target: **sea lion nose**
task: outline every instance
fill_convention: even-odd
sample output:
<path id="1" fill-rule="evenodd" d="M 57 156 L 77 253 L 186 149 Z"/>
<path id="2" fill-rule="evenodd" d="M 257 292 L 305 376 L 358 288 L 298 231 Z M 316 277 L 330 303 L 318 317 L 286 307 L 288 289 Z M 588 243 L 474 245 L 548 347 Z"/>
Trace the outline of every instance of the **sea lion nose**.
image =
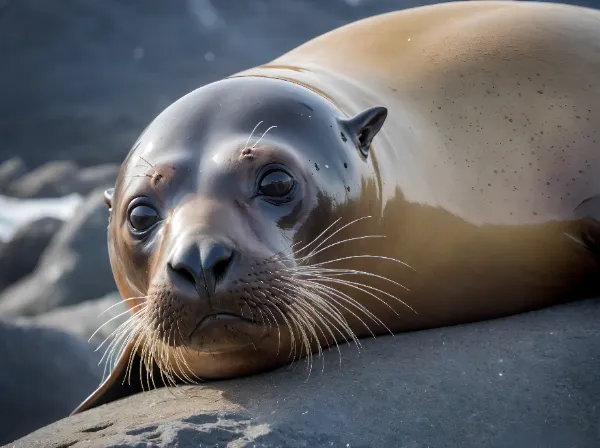
<path id="1" fill-rule="evenodd" d="M 215 291 L 218 284 L 225 276 L 233 258 L 233 250 L 232 246 L 224 242 L 207 239 L 201 242 L 200 249 L 201 264 L 208 292 L 212 295 Z"/>
<path id="2" fill-rule="evenodd" d="M 224 278 L 233 258 L 233 249 L 230 244 L 209 238 L 206 238 L 201 241 L 177 247 L 167 264 L 168 268 L 172 271 L 177 274 L 179 278 L 193 285 L 198 293 L 203 296 L 207 293 L 209 296 L 213 295 L 219 282 Z"/>

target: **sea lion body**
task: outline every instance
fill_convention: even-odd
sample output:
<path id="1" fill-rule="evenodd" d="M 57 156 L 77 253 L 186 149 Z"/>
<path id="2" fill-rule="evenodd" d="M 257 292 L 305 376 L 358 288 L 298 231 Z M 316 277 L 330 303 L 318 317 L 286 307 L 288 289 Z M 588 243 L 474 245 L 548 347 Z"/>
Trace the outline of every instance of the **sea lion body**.
<path id="1" fill-rule="evenodd" d="M 486 1 L 449 3 L 384 14 L 347 25 L 308 42 L 272 62 L 198 89 L 167 109 L 144 132 L 123 165 L 112 202 L 109 247 L 116 280 L 123 297 L 145 297 L 127 302 L 135 313 L 161 300 L 171 305 L 154 314 L 153 325 L 167 347 L 187 344 L 159 327 L 184 322 L 191 315 L 208 315 L 226 301 L 220 312 L 229 314 L 240 304 L 263 314 L 262 323 L 277 323 L 266 332 L 257 320 L 227 324 L 211 318 L 204 336 L 196 338 L 194 356 L 187 359 L 194 374 L 204 378 L 237 376 L 272 368 L 331 343 L 347 339 L 345 323 L 356 337 L 426 328 L 497 317 L 600 294 L 600 82 L 600 13 L 594 10 L 554 4 Z M 254 182 L 238 168 L 265 158 L 280 156 L 296 183 L 298 198 L 278 208 L 242 201 L 232 185 Z M 161 228 L 142 245 L 127 240 L 123 218 L 129 192 L 143 187 L 161 192 Z M 76 412 L 139 390 L 141 386 L 121 387 L 130 352 L 144 347 L 126 339 L 129 345 L 109 378 Z M 185 253 L 182 266 L 211 266 L 211 274 L 202 278 L 193 271 L 159 289 L 165 265 L 174 268 L 178 252 Z M 209 306 L 182 299 L 170 290 L 184 281 L 210 286 Z M 276 315 L 282 306 L 282 316 L 295 308 L 314 329 L 294 339 L 294 323 Z M 295 302 L 300 280 L 284 291 L 274 285 L 309 274 L 311 292 L 302 304 Z M 243 144 L 258 121 L 273 129 L 262 136 L 264 147 Z M 260 270 L 257 264 L 227 261 L 226 276 L 215 276 L 221 260 L 255 259 L 264 256 Z M 289 179 L 280 173 L 270 189 L 284 188 Z M 186 251 L 191 237 L 200 242 L 195 256 Z M 141 156 L 147 164 L 144 174 L 134 174 Z M 236 277 L 238 284 L 220 292 L 218 287 Z M 342 272 L 325 269 L 343 269 L 353 283 L 340 283 Z M 321 309 L 311 316 L 304 315 L 308 303 Z M 261 294 L 282 303 L 265 307 Z M 202 257 L 206 253 L 220 253 L 218 263 Z M 313 243 L 308 256 L 293 251 Z M 239 333 L 253 342 L 253 352 L 243 343 Z M 318 243 L 337 229 L 342 229 L 326 242 Z M 338 223 L 324 238 L 320 233 Z"/>

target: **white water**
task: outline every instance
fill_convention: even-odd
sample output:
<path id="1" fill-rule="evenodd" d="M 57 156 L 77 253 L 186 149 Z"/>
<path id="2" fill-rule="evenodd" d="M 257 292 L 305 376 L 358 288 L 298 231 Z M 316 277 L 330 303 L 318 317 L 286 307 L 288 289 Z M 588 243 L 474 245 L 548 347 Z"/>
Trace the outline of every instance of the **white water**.
<path id="1" fill-rule="evenodd" d="M 45 217 L 52 217 L 65 221 L 70 219 L 83 200 L 82 196 L 77 193 L 58 198 L 36 199 L 19 199 L 0 195 L 0 241 L 8 241 L 18 229 L 29 222 Z"/>

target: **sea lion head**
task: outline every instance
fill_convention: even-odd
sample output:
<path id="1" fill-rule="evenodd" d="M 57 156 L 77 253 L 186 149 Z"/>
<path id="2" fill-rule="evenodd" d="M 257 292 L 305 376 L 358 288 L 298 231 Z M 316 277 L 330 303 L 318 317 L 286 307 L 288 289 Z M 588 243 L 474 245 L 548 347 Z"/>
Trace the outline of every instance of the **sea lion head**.
<path id="1" fill-rule="evenodd" d="M 193 91 L 169 106 L 141 134 L 123 163 L 115 188 L 105 192 L 110 211 L 108 242 L 111 263 L 118 287 L 133 314 L 117 334 L 122 344 L 136 339 L 135 349 L 147 363 L 154 362 L 169 376 L 182 378 L 203 377 L 230 377 L 262 370 L 308 352 L 325 340 L 337 338 L 333 331 L 316 330 L 320 322 L 328 322 L 342 333 L 350 331 L 341 307 L 324 299 L 328 290 L 316 284 L 303 285 L 302 276 L 321 275 L 306 263 L 326 260 L 333 255 L 321 253 L 335 240 L 327 240 L 327 230 L 344 216 L 344 206 L 361 195 L 361 183 L 373 172 L 368 160 L 370 143 L 385 121 L 387 109 L 375 106 L 348 118 L 332 101 L 309 89 L 287 81 L 254 77 L 241 77 L 219 81 Z"/>

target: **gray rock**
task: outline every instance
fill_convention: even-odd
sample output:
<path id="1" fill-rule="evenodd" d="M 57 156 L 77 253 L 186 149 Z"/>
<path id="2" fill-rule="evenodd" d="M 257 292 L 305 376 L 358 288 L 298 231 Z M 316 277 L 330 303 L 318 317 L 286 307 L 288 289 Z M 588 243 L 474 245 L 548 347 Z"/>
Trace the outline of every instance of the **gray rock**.
<path id="1" fill-rule="evenodd" d="M 74 193 L 86 195 L 96 188 L 105 188 L 114 185 L 120 168 L 118 164 L 107 164 L 80 169 L 76 164 L 70 161 L 54 161 L 46 164 L 32 171 L 25 176 L 12 183 L 8 188 L 8 193 L 12 196 L 20 198 L 47 198 L 64 196 Z"/>
<path id="2" fill-rule="evenodd" d="M 14 157 L 0 164 L 0 192 L 4 192 L 11 182 L 26 174 L 27 170 L 27 167 L 24 161 L 19 157 Z"/>
<path id="3" fill-rule="evenodd" d="M 598 446 L 600 427 L 598 405 L 600 398 L 600 299 L 579 302 L 498 320 L 364 340 L 360 354 L 351 346 L 341 347 L 342 366 L 335 348 L 325 353 L 323 371 L 317 358 L 310 376 L 303 362 L 291 368 L 285 367 L 269 373 L 231 380 L 204 383 L 200 386 L 148 392 L 120 400 L 63 420 L 30 434 L 14 443 L 14 448 L 59 447 L 200 447 L 204 446 L 255 447 L 394 447 L 593 448 Z"/>
<path id="4" fill-rule="evenodd" d="M 116 289 L 108 257 L 106 242 L 106 230 L 108 219 L 108 211 L 104 202 L 103 189 L 98 189 L 87 196 L 82 207 L 69 222 L 65 223 L 42 255 L 37 268 L 33 273 L 7 288 L 0 296 L 0 316 L 29 316 L 43 313 L 58 307 L 72 305 L 93 297 L 101 297 Z"/>
<path id="5" fill-rule="evenodd" d="M 17 0 L 0 7 L 0 60 L 5 61 L 0 72 L 0 161 L 19 153 L 30 166 L 35 167 L 52 160 L 69 159 L 86 166 L 109 162 L 120 163 L 137 136 L 164 107 L 195 88 L 249 67 L 264 63 L 315 36 L 343 24 L 369 15 L 435 1 L 409 0 L 348 1 L 298 0 L 256 0 L 232 1 L 198 0 L 176 1 L 152 0 L 103 0 L 64 0 L 59 3 L 35 0 Z M 36 29 L 36 39 L 16 39 L 24 29 Z"/>
<path id="6" fill-rule="evenodd" d="M 29 198 L 56 197 L 65 195 L 65 186 L 68 185 L 77 174 L 78 168 L 76 164 L 70 161 L 54 161 L 45 164 L 33 170 L 26 175 L 20 178 L 11 184 L 8 189 L 9 195 L 20 198 Z"/>
<path id="7" fill-rule="evenodd" d="M 115 185 L 120 169 L 120 164 L 103 164 L 82 169 L 78 174 L 75 180 L 72 192 L 84 195 L 89 193 L 96 188 L 107 188 Z"/>
<path id="8" fill-rule="evenodd" d="M 126 306 L 118 292 L 113 292 L 99 299 L 93 300 L 88 300 L 76 305 L 62 307 L 41 315 L 29 318 L 21 318 L 26 322 L 33 322 L 38 325 L 63 331 L 86 340 L 93 336 L 90 342 L 94 348 L 98 347 L 115 329 L 129 317 Z"/>
<path id="9" fill-rule="evenodd" d="M 79 402 L 91 393 L 100 381 L 100 375 L 96 367 L 97 358 L 89 344 L 60 331 L 32 326 L 17 325 L 0 320 L 0 445 L 7 443 L 45 425 L 49 424 L 67 416 Z"/>
<path id="10" fill-rule="evenodd" d="M 63 224 L 61 220 L 49 217 L 36 220 L 27 224 L 21 228 L 15 233 L 10 241 L 0 247 L 0 291 L 6 287 L 32 272 L 35 268 L 42 253 Z"/>

